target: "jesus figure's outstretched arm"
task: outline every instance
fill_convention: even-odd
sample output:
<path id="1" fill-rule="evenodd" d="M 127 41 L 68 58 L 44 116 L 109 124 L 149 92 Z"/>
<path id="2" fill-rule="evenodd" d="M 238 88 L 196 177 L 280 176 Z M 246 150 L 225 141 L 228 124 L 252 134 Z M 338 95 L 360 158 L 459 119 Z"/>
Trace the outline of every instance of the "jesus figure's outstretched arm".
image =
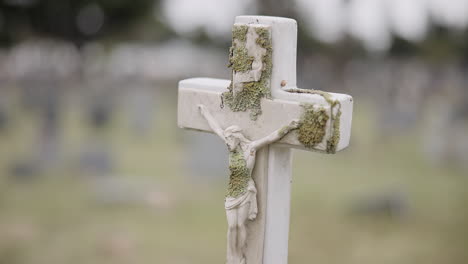
<path id="1" fill-rule="evenodd" d="M 252 143 L 255 150 L 257 150 L 265 146 L 273 143 L 279 140 L 289 133 L 291 131 L 298 128 L 300 124 L 299 125 L 299 121 L 295 119 L 290 124 L 283 127 L 282 128 L 275 131 L 269 135 L 265 137 L 255 141 Z"/>
<path id="2" fill-rule="evenodd" d="M 208 110 L 204 105 L 200 104 L 199 106 L 198 104 L 198 109 L 199 109 L 201 113 L 207 121 L 210 127 L 221 139 L 225 140 L 225 138 L 223 134 L 223 128 L 222 130 L 218 123 L 211 114 Z"/>

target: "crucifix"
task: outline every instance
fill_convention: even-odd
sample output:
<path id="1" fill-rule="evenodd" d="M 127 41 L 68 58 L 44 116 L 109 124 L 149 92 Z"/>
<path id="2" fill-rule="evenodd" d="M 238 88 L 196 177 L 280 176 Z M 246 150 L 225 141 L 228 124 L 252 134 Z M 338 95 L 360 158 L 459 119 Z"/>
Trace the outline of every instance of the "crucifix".
<path id="1" fill-rule="evenodd" d="M 215 133 L 226 143 L 229 153 L 229 183 L 225 201 L 225 207 L 228 225 L 226 264 L 287 264 L 291 184 L 292 180 L 292 155 L 291 148 L 327 153 L 334 153 L 348 147 L 352 120 L 353 100 L 350 95 L 296 88 L 296 68 L 297 24 L 295 20 L 286 18 L 261 16 L 237 16 L 232 29 L 232 45 L 229 52 L 229 66 L 232 70 L 231 80 L 225 80 L 206 78 L 193 78 L 180 81 L 178 91 L 178 125 L 182 128 Z"/>

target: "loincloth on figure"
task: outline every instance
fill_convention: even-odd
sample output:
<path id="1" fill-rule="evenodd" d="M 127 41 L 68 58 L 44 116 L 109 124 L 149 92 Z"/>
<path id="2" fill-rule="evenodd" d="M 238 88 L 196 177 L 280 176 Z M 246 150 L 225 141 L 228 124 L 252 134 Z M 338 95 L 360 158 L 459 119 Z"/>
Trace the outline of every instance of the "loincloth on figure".
<path id="1" fill-rule="evenodd" d="M 250 203 L 249 214 L 256 213 L 257 213 L 257 200 L 256 198 L 257 192 L 254 181 L 251 178 L 248 183 L 248 185 L 247 189 L 245 193 L 235 198 L 233 197 L 226 197 L 225 200 L 225 208 L 226 210 L 230 210 L 238 208 L 247 204 L 248 203 Z"/>

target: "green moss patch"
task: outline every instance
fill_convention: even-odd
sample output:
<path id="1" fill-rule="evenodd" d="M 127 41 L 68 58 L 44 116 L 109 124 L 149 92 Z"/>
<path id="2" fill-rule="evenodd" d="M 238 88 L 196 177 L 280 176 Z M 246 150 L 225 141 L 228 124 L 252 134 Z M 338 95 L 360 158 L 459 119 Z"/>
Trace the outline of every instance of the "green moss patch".
<path id="1" fill-rule="evenodd" d="M 233 42 L 234 44 L 234 40 L 239 40 L 237 41 L 241 42 L 245 43 L 247 38 L 248 26 L 246 25 L 234 25 L 232 29 L 232 36 Z"/>
<path id="2" fill-rule="evenodd" d="M 232 80 L 227 92 L 224 92 L 221 97 L 222 101 L 221 107 L 228 106 L 232 111 L 237 112 L 250 110 L 250 118 L 255 121 L 262 112 L 261 109 L 261 98 L 271 98 L 270 85 L 270 80 L 272 69 L 272 49 L 270 32 L 265 28 L 255 28 L 257 35 L 256 43 L 267 51 L 262 59 L 262 73 L 259 82 L 249 82 L 243 83 L 243 90 L 234 96 L 233 91 L 233 87 Z M 236 72 L 245 72 L 252 69 L 252 63 L 254 59 L 252 56 L 249 56 L 245 45 L 247 39 L 246 35 L 249 27 L 243 25 L 239 26 L 237 25 L 233 27 L 233 43 L 230 52 L 229 67 L 233 69 L 233 74 Z"/>
<path id="3" fill-rule="evenodd" d="M 260 36 L 256 39 L 256 43 L 263 48 L 266 49 L 266 52 L 262 59 L 263 69 L 261 82 L 263 78 L 265 81 L 269 81 L 272 71 L 272 54 L 273 52 L 271 38 L 269 30 L 265 28 L 256 28 L 256 33 Z M 269 93 L 269 83 L 265 84 L 268 91 Z"/>
<path id="4" fill-rule="evenodd" d="M 229 63 L 228 67 L 231 68 L 235 72 L 244 72 L 248 71 L 252 69 L 252 62 L 254 61 L 254 57 L 248 55 L 248 51 L 246 47 L 246 43 L 248 30 L 248 26 L 244 25 L 235 25 L 232 29 L 232 45 L 230 48 Z"/>
<path id="5" fill-rule="evenodd" d="M 231 54 L 228 67 L 232 68 L 234 72 L 243 72 L 250 71 L 252 68 L 252 62 L 254 61 L 254 57 L 248 55 L 248 52 L 245 46 L 246 45 L 240 45 L 234 44 L 230 49 L 230 54 Z"/>
<path id="6" fill-rule="evenodd" d="M 326 124 L 329 118 L 326 109 L 322 107 L 315 109 L 314 105 L 310 104 L 303 104 L 304 111 L 301 117 L 300 121 L 300 125 L 298 129 L 298 139 L 305 147 L 310 148 L 314 148 L 317 144 L 321 143 L 323 139 L 326 134 Z"/>
<path id="7" fill-rule="evenodd" d="M 247 191 L 248 183 L 250 179 L 250 174 L 246 164 L 246 160 L 244 158 L 242 150 L 238 147 L 236 150 L 230 152 L 229 157 L 229 164 L 230 176 L 227 195 L 225 196 L 236 198 L 242 195 Z"/>
<path id="8" fill-rule="evenodd" d="M 336 115 L 332 115 L 333 127 L 333 133 L 331 137 L 327 142 L 327 153 L 332 153 L 333 155 L 336 151 L 336 148 L 340 140 L 340 127 L 341 109 L 341 105 L 340 103 L 338 111 Z"/>
<path id="9" fill-rule="evenodd" d="M 331 115 L 331 119 L 333 130 L 331 137 L 327 141 L 327 145 L 326 152 L 332 154 L 336 153 L 336 148 L 339 142 L 340 138 L 340 129 L 341 107 L 341 103 L 337 100 L 333 100 L 332 96 L 328 93 L 323 91 L 317 90 L 310 90 L 306 89 L 293 88 L 284 91 L 295 93 L 299 93 L 316 94 L 322 96 L 327 102 L 330 106 Z M 310 144 L 315 141 L 310 139 L 315 137 L 315 140 L 318 140 L 317 132 L 310 128 L 309 127 L 306 131 L 305 127 L 301 133 L 301 129 L 299 129 L 299 134 L 298 138 L 301 143 L 308 148 L 312 148 L 323 140 L 323 136 L 320 141 L 313 144 Z M 311 112 L 314 111 L 312 105 L 309 104 L 305 109 L 303 116 L 308 116 L 308 120 L 315 118 L 317 118 L 312 115 L 321 115 L 321 113 L 312 114 Z M 337 106 L 336 114 L 333 114 L 334 110 Z M 306 136 L 306 133 L 313 133 L 312 135 Z M 323 128 L 323 132 L 326 133 L 325 126 Z M 329 118 L 325 111 L 325 115 L 327 115 L 327 121 Z M 319 112 L 323 112 L 320 109 Z"/>

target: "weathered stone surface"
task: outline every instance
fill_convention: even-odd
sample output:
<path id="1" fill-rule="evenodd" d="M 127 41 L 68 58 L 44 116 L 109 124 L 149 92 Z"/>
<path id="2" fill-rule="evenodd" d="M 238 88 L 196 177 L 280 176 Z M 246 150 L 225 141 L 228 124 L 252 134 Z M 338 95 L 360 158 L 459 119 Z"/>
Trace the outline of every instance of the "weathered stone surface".
<path id="1" fill-rule="evenodd" d="M 249 112 L 234 112 L 227 108 L 220 108 L 221 103 L 221 99 L 220 95 L 225 92 L 231 81 L 227 80 L 204 78 L 195 78 L 181 81 L 179 85 L 178 122 L 179 127 L 209 132 L 212 132 L 207 123 L 197 110 L 197 104 L 203 104 L 212 112 L 215 119 L 219 120 L 221 126 L 226 127 L 230 125 L 235 124 L 243 128 L 243 132 L 251 139 L 254 140 L 265 136 L 291 120 L 300 118 L 304 110 L 301 104 L 304 103 L 313 104 L 317 109 L 322 108 L 330 115 L 330 104 L 320 95 L 314 94 L 284 93 L 284 98 L 290 98 L 290 100 L 275 99 L 269 100 L 266 99 L 262 100 L 262 106 L 263 114 L 258 116 L 257 120 L 251 120 Z M 336 122 L 340 122 L 339 137 L 340 139 L 336 148 L 336 152 L 342 150 L 348 146 L 350 137 L 351 119 L 353 104 L 352 97 L 344 94 L 329 93 L 332 99 L 338 101 L 341 105 L 341 115 Z M 321 143 L 317 144 L 314 148 L 307 150 L 327 151 L 327 141 L 332 139 L 334 132 L 334 127 L 330 118 L 326 125 L 326 133 Z M 286 136 L 278 143 L 301 149 L 307 149 L 297 138 L 297 132 L 294 132 Z M 335 107 L 333 115 L 336 115 L 337 110 Z"/>

